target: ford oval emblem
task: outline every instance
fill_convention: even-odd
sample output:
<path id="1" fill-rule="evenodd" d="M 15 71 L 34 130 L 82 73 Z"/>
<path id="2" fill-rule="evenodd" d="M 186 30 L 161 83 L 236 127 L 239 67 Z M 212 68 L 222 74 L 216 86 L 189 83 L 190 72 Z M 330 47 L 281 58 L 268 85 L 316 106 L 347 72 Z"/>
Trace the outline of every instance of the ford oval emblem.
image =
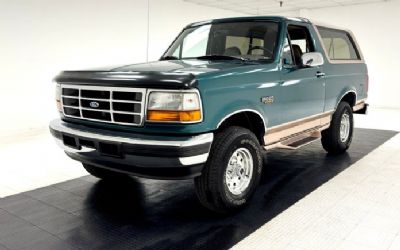
<path id="1" fill-rule="evenodd" d="M 100 102 L 93 101 L 89 103 L 90 107 L 94 108 L 98 108 L 100 104 L 98 103 Z"/>

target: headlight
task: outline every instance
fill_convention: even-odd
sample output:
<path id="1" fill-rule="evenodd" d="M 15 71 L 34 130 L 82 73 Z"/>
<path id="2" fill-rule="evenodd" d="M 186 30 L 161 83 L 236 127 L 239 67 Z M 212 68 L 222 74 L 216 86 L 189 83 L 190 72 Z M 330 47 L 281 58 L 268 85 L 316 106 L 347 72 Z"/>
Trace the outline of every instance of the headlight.
<path id="1" fill-rule="evenodd" d="M 56 88 L 55 95 L 57 110 L 60 112 L 62 112 L 61 101 L 61 86 L 60 84 L 56 84 Z"/>
<path id="2" fill-rule="evenodd" d="M 155 91 L 150 93 L 148 100 L 147 111 L 147 121 L 154 122 L 174 122 L 191 123 L 200 122 L 202 118 L 201 109 L 200 98 L 197 92 L 167 92 Z"/>

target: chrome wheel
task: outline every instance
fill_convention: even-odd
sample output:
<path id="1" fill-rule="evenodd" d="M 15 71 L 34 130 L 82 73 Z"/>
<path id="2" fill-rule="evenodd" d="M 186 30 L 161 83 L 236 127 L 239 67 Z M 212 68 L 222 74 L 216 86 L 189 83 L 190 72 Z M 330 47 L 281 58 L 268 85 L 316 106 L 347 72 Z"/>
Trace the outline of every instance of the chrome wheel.
<path id="1" fill-rule="evenodd" d="M 249 185 L 253 174 L 253 158 L 249 150 L 245 148 L 240 148 L 235 150 L 229 160 L 226 170 L 225 175 L 225 179 L 228 190 L 234 195 L 239 195 L 243 193 Z"/>
<path id="2" fill-rule="evenodd" d="M 346 142 L 348 139 L 350 132 L 350 126 L 351 128 L 350 121 L 350 117 L 348 113 L 343 113 L 341 120 L 340 127 L 340 138 L 341 142 Z"/>

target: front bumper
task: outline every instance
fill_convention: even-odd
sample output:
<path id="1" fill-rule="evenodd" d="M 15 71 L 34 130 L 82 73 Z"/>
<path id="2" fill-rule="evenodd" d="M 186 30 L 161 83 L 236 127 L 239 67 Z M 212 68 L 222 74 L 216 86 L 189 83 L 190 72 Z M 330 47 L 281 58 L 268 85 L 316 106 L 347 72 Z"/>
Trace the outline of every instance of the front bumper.
<path id="1" fill-rule="evenodd" d="M 206 162 L 213 139 L 213 133 L 209 133 L 192 136 L 177 136 L 151 135 L 137 134 L 100 129 L 65 122 L 60 119 L 55 119 L 50 124 L 50 132 L 55 138 L 57 142 L 64 150 L 68 156 L 83 163 L 124 173 L 151 178 L 162 179 L 181 179 L 194 177 L 200 175 L 204 163 Z"/>

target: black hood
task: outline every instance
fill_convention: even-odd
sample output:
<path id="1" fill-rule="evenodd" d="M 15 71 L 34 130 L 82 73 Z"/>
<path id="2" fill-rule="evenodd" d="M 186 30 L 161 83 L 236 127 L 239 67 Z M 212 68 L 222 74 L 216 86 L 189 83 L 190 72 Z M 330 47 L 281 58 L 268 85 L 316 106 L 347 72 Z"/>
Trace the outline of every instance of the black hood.
<path id="1" fill-rule="evenodd" d="M 230 69 L 241 66 L 243 64 L 232 61 L 227 62 L 219 61 L 195 60 L 174 60 L 172 61 L 159 61 L 147 63 L 127 65 L 118 67 L 107 67 L 94 69 L 74 71 L 62 71 L 54 80 L 61 83 L 70 83 L 86 85 L 90 84 L 103 85 L 108 85 L 124 87 L 164 88 L 171 89 L 187 89 L 196 87 L 198 83 L 196 79 L 196 76 L 223 71 L 223 70 Z"/>
<path id="2" fill-rule="evenodd" d="M 93 84 L 100 85 L 109 85 L 121 87 L 136 87 L 155 88 L 184 89 L 193 88 L 197 86 L 197 81 L 193 74 L 161 73 L 163 72 L 149 72 L 145 74 L 138 72 L 129 72 L 131 73 L 123 72 L 99 71 L 63 71 L 55 79 L 56 82 L 63 83 L 71 83 L 83 85 L 89 85 Z"/>

